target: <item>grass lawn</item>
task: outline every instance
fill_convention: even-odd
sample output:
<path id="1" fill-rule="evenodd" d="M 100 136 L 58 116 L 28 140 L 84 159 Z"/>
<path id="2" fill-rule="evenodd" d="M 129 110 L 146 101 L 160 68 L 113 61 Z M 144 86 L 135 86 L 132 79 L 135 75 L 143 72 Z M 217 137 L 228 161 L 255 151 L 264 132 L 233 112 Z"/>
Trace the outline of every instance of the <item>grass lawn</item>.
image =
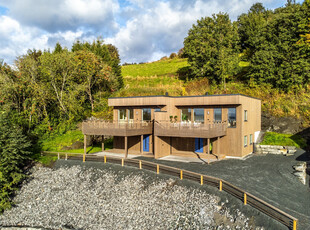
<path id="1" fill-rule="evenodd" d="M 259 144 L 264 145 L 271 145 L 290 146 L 294 146 L 299 148 L 303 148 L 306 147 L 306 140 L 301 137 L 302 136 L 297 135 L 287 134 L 283 134 L 272 132 L 269 132 L 265 133 L 263 141 Z"/>
<path id="2" fill-rule="evenodd" d="M 183 59 L 175 58 L 176 59 L 172 59 L 162 60 L 150 63 L 138 64 L 122 66 L 122 74 L 124 77 L 129 76 L 135 77 L 140 76 L 148 77 L 153 76 L 176 75 L 178 70 L 179 69 L 188 66 L 187 59 Z"/>

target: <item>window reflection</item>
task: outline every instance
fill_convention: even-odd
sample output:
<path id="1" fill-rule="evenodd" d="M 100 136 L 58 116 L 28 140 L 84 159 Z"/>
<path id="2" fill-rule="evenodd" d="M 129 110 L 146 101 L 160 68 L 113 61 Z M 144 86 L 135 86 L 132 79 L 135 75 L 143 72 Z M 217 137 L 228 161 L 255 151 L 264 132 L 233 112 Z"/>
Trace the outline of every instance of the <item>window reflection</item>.
<path id="1" fill-rule="evenodd" d="M 181 118 L 182 120 L 182 122 L 190 122 L 191 120 L 191 109 L 189 108 L 185 109 L 183 109 L 181 110 L 182 114 Z"/>
<path id="2" fill-rule="evenodd" d="M 202 108 L 195 108 L 194 111 L 194 120 L 195 122 L 204 123 L 204 109 Z"/>
<path id="3" fill-rule="evenodd" d="M 151 108 L 144 108 L 142 111 L 142 120 L 145 121 L 150 121 L 151 119 Z"/>
<path id="4" fill-rule="evenodd" d="M 214 121 L 217 122 L 221 122 L 222 120 L 222 109 L 220 108 L 214 108 Z"/>
<path id="5" fill-rule="evenodd" d="M 236 108 L 228 108 L 228 127 L 236 127 Z"/>

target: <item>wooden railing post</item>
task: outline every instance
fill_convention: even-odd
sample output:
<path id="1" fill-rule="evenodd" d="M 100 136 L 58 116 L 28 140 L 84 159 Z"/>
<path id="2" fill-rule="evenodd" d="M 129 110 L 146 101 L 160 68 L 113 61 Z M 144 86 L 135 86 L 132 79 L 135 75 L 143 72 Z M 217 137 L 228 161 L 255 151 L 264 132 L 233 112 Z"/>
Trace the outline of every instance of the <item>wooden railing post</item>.
<path id="1" fill-rule="evenodd" d="M 293 220 L 293 230 L 297 230 L 297 220 Z"/>

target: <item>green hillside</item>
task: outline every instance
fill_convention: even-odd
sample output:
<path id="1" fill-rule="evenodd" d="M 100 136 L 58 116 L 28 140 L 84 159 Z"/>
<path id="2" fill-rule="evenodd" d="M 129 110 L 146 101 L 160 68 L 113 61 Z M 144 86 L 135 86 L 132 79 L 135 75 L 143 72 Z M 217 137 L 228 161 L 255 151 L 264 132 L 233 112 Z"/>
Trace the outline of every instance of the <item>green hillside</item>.
<path id="1" fill-rule="evenodd" d="M 231 81 L 226 84 L 226 89 L 220 84 L 213 84 L 209 83 L 208 79 L 204 78 L 189 80 L 180 80 L 177 73 L 178 69 L 184 67 L 188 66 L 186 59 L 176 59 L 178 58 L 170 60 L 162 60 L 151 63 L 130 65 L 122 67 L 122 72 L 124 76 L 124 88 L 114 94 L 113 96 L 134 96 L 157 95 L 164 95 L 166 91 L 171 95 L 175 96 L 194 95 L 202 95 L 207 92 L 210 94 L 244 94 L 262 99 L 262 110 L 276 116 L 291 116 L 305 119 L 305 125 L 310 123 L 310 94 L 309 92 L 310 86 L 306 89 L 301 89 L 296 92 L 284 92 L 279 89 L 273 88 L 267 84 L 258 85 L 254 84 L 250 85 L 246 83 L 242 82 Z"/>
<path id="2" fill-rule="evenodd" d="M 188 66 L 187 59 L 183 59 L 175 58 L 173 59 L 169 59 L 156 61 L 154 62 L 141 64 L 127 65 L 122 67 L 122 74 L 124 77 L 129 76 L 133 77 L 142 76 L 146 77 L 155 76 L 172 76 L 176 75 L 176 73 L 180 68 Z"/>

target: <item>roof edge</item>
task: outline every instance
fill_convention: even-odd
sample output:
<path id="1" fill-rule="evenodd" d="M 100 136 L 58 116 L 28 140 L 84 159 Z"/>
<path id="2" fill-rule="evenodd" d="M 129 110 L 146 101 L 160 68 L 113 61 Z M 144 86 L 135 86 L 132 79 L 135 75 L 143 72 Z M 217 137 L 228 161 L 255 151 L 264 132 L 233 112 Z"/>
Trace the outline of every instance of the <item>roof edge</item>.
<path id="1" fill-rule="evenodd" d="M 254 97 L 242 94 L 217 94 L 213 95 L 201 95 L 185 96 L 174 96 L 158 95 L 142 96 L 137 96 L 121 97 L 110 97 L 107 99 L 112 99 L 129 98 L 139 98 L 156 97 L 162 97 L 177 98 L 194 97 L 206 97 L 223 96 L 242 96 L 254 99 L 261 100 L 263 100 L 255 97 Z"/>

